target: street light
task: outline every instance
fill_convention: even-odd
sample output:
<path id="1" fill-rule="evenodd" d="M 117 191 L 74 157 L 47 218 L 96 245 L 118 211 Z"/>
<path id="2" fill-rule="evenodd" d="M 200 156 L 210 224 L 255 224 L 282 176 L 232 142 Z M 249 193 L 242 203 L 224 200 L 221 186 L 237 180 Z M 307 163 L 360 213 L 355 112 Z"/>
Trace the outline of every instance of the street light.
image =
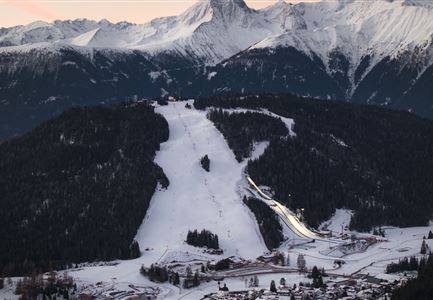
<path id="1" fill-rule="evenodd" d="M 301 219 L 300 217 L 301 221 L 304 221 L 304 211 L 305 209 L 304 208 L 300 208 L 301 214 L 300 215 Z"/>

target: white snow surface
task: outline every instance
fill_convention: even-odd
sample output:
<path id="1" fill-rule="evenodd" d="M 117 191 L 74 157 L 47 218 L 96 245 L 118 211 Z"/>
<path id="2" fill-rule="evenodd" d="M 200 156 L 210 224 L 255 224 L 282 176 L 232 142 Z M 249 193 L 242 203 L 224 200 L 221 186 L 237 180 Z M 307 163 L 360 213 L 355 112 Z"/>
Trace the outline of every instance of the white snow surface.
<path id="1" fill-rule="evenodd" d="M 199 230 L 206 229 L 218 235 L 221 247 L 226 255 L 237 255 L 246 258 L 254 258 L 267 251 L 254 218 L 242 201 L 239 191 L 239 187 L 244 179 L 243 170 L 246 163 L 238 163 L 222 135 L 206 117 L 206 112 L 186 108 L 184 103 L 171 103 L 167 106 L 162 106 L 156 109 L 168 120 L 170 135 L 169 140 L 161 145 L 161 149 L 157 154 L 155 162 L 162 167 L 170 182 L 169 187 L 165 190 L 158 190 L 153 197 L 145 219 L 137 234 L 136 238 L 142 249 L 148 248 L 160 250 L 182 250 L 189 247 L 184 243 L 188 230 Z M 201 166 L 200 158 L 206 154 L 210 157 L 210 173 L 206 172 Z"/>
<path id="2" fill-rule="evenodd" d="M 345 230 L 349 227 L 351 218 L 352 216 L 352 212 L 351 210 L 343 209 L 336 209 L 335 213 L 333 215 L 330 219 L 330 220 L 323 222 L 319 227 L 319 229 L 328 230 L 336 233 L 340 233 Z"/>
<path id="3" fill-rule="evenodd" d="M 23 50 L 14 46 L 24 45 L 31 49 L 42 43 L 94 48 L 139 49 L 152 54 L 170 52 L 190 56 L 206 64 L 215 64 L 248 48 L 273 48 L 281 46 L 292 46 L 308 54 L 315 53 L 327 64 L 331 52 L 337 50 L 350 58 L 351 68 L 350 72 L 354 73 L 354 69 L 367 54 L 373 57 L 372 65 L 384 57 L 401 55 L 408 51 L 412 53 L 416 50 L 418 58 L 422 64 L 426 65 L 425 59 L 432 60 L 433 2 L 429 0 L 388 0 L 356 1 L 338 0 L 292 4 L 280 1 L 273 5 L 259 10 L 250 9 L 243 0 L 201 0 L 178 16 L 159 18 L 144 24 L 135 24 L 124 22 L 114 24 L 106 20 L 96 21 L 81 19 L 49 23 L 38 21 L 27 25 L 0 29 L 0 50 L 5 51 Z"/>

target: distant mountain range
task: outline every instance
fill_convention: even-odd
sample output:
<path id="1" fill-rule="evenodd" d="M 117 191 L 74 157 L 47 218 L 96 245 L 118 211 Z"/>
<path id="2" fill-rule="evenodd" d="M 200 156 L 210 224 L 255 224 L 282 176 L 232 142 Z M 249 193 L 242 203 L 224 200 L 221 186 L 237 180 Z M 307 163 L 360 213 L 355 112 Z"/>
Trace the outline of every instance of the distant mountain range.
<path id="1" fill-rule="evenodd" d="M 433 1 L 409 0 L 393 0 L 361 1 L 347 0 L 292 4 L 282 1 L 261 10 L 250 9 L 242 0 L 205 0 L 197 3 L 179 16 L 159 18 L 145 24 L 98 22 L 82 19 L 50 23 L 35 22 L 28 25 L 0 29 L 0 137 L 10 136 L 27 130 L 46 118 L 73 105 L 91 104 L 134 97 L 152 97 L 168 95 L 179 95 L 191 97 L 232 91 L 241 92 L 288 92 L 322 98 L 373 104 L 410 111 L 426 117 L 433 118 Z"/>

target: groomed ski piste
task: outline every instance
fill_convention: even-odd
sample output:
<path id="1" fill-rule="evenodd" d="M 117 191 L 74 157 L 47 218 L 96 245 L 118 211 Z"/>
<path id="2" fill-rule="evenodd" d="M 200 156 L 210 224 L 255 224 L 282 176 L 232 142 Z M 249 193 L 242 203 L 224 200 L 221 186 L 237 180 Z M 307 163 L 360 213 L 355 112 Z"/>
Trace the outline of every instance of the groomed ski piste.
<path id="1" fill-rule="evenodd" d="M 162 144 L 155 160 L 163 169 L 170 182 L 167 189 L 157 188 L 142 224 L 137 231 L 136 239 L 139 243 L 143 256 L 133 260 L 83 264 L 77 268 L 67 270 L 70 275 L 75 278 L 82 291 L 101 299 L 125 299 L 134 294 L 146 292 L 158 294 L 158 299 L 201 299 L 204 295 L 218 291 L 217 281 L 212 280 L 190 290 L 167 283 L 153 283 L 139 272 L 140 267 L 158 263 L 162 265 L 172 263 L 196 265 L 229 257 L 252 262 L 245 267 L 216 273 L 232 291 L 253 289 L 245 286 L 245 280 L 257 274 L 260 284 L 255 289 L 268 289 L 271 280 L 278 282 L 284 276 L 288 285 L 312 281 L 297 271 L 296 259 L 299 254 L 305 254 L 307 268 L 315 266 L 323 268 L 338 279 L 361 273 L 392 280 L 398 275 L 384 274 L 385 265 L 404 257 L 419 256 L 422 239 L 433 226 L 406 228 L 385 227 L 386 238 L 374 237 L 377 241 L 365 249 L 347 253 L 339 247 L 347 243 L 341 236 L 355 234 L 361 239 L 373 239 L 372 235 L 346 231 L 352 212 L 343 209 L 337 210 L 334 216 L 322 225 L 320 229 L 333 231 L 336 237 L 328 238 L 304 225 L 293 212 L 261 190 L 260 183 L 255 183 L 244 171 L 247 162 L 238 163 L 223 136 L 206 116 L 206 111 L 194 110 L 192 100 L 187 102 L 172 102 L 165 106 L 157 106 L 156 111 L 164 116 L 168 122 L 170 133 L 168 141 Z M 242 201 L 243 195 L 252 195 L 266 202 L 279 216 L 285 240 L 278 250 L 290 256 L 290 263 L 285 266 L 255 264 L 256 258 L 268 252 L 253 214 Z M 206 229 L 218 235 L 223 255 L 209 254 L 202 249 L 187 245 L 185 241 L 188 230 Z M 206 154 L 210 157 L 210 173 L 201 168 L 200 158 Z M 269 143 L 263 142 L 256 145 L 252 158 L 256 158 L 264 151 Z M 0 298 L 18 299 L 11 289 L 2 289 L 0 293 Z M 282 120 L 289 126 L 293 125 L 293 120 Z M 343 262 L 340 266 L 334 263 L 337 259 Z M 432 240 L 426 240 L 432 249 Z M 191 109 L 185 107 L 186 103 L 192 105 Z"/>

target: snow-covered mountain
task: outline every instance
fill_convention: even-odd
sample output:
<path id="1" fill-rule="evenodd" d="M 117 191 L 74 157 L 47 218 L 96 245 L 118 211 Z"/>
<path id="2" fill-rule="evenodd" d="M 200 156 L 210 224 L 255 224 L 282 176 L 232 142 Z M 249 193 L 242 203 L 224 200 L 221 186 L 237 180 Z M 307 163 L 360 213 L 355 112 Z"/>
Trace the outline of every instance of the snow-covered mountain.
<path id="1" fill-rule="evenodd" d="M 47 43 L 68 46 L 75 46 L 97 48 L 135 49 L 144 51 L 153 54 L 164 52 L 170 52 L 180 54 L 184 56 L 192 56 L 195 60 L 214 64 L 233 55 L 270 36 L 283 33 L 287 30 L 295 29 L 297 25 L 293 24 L 291 6 L 282 2 L 272 7 L 259 11 L 251 9 L 241 0 L 206 0 L 198 2 L 189 9 L 179 16 L 158 18 L 148 23 L 140 25 L 125 22 L 114 24 L 106 20 L 98 22 L 82 19 L 70 21 L 56 21 L 52 23 L 40 22 L 35 22 L 28 25 L 4 29 L 0 33 L 0 46 L 26 46 L 15 48 L 4 49 L 2 50 L 32 49 L 39 43 Z"/>
<path id="2" fill-rule="evenodd" d="M 71 21 L 35 22 L 28 25 L 0 29 L 0 106 L 20 106 L 24 103 L 44 103 L 49 97 L 70 98 L 70 90 L 82 98 L 94 97 L 103 90 L 101 98 L 115 98 L 134 95 L 150 96 L 172 94 L 190 96 L 228 91 L 259 92 L 291 92 L 306 95 L 381 105 L 412 111 L 433 118 L 433 92 L 430 87 L 433 80 L 433 0 L 377 0 L 373 1 L 333 0 L 293 4 L 281 1 L 261 10 L 250 9 L 243 0 L 201 0 L 179 16 L 159 18 L 144 24 L 118 23 L 114 24 L 106 20 L 96 21 L 81 19 Z M 81 78 L 78 82 L 64 80 Z M 80 82 L 87 82 L 83 90 Z M 143 70 L 137 60 L 146 66 Z M 43 85 L 45 78 L 51 81 Z"/>
<path id="3" fill-rule="evenodd" d="M 342 0 L 334 1 L 326 0 L 316 3 L 301 3 L 293 5 L 282 0 L 273 5 L 261 10 L 255 10 L 248 7 L 243 0 L 201 0 L 179 16 L 159 18 L 141 25 L 124 22 L 114 24 L 106 20 L 97 22 L 84 19 L 57 21 L 50 23 L 38 21 L 28 25 L 2 29 L 0 33 L 0 45 L 4 47 L 23 45 L 30 47 L 40 43 L 45 43 L 98 48 L 115 48 L 140 49 L 154 54 L 165 51 L 173 51 L 212 63 L 216 63 L 250 47 L 255 48 L 273 48 L 279 46 L 292 46 L 306 53 L 314 52 L 326 63 L 329 59 L 329 54 L 336 49 L 348 57 L 352 65 L 358 65 L 365 55 L 377 54 L 377 60 L 386 56 L 395 56 L 405 51 L 424 50 L 431 44 L 433 29 L 433 2 L 426 0 L 396 0 L 360 1 Z"/>
<path id="4" fill-rule="evenodd" d="M 338 52 L 348 59 L 349 66 L 347 75 L 351 82 L 350 88 L 347 92 L 350 98 L 356 87 L 355 73 L 356 69 L 366 57 L 370 57 L 370 66 L 366 68 L 361 76 L 365 75 L 369 70 L 386 57 L 397 59 L 405 55 L 413 56 L 409 63 L 421 73 L 433 62 L 432 47 L 433 25 L 433 18 L 432 1 L 411 1 L 407 0 L 383 1 L 325 1 L 318 3 L 303 3 L 293 7 L 298 16 L 302 16 L 305 26 L 296 30 L 287 31 L 282 34 L 266 38 L 252 47 L 254 49 L 285 47 L 293 47 L 309 55 L 318 55 L 325 65 L 328 73 L 332 75 L 335 71 L 331 63 L 332 53 Z"/>

